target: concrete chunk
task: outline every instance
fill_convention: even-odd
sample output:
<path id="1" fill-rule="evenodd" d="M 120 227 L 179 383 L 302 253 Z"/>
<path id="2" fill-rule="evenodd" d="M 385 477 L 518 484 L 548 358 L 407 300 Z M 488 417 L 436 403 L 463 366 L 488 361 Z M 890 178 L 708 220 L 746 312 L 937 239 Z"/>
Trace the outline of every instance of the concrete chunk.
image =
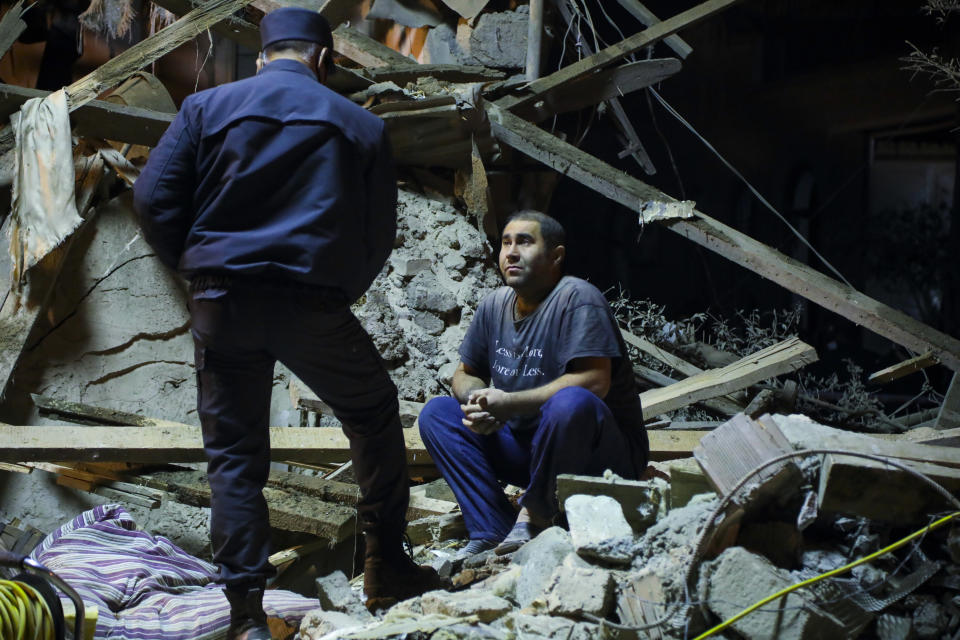
<path id="1" fill-rule="evenodd" d="M 525 607 L 542 594 L 555 568 L 560 565 L 568 555 L 574 553 L 574 548 L 568 533 L 560 527 L 552 527 L 547 529 L 514 553 L 513 562 L 523 567 L 516 584 L 516 596 L 519 606 Z"/>
<path id="2" fill-rule="evenodd" d="M 318 597 L 321 608 L 327 611 L 343 612 L 361 622 L 369 621 L 374 618 L 371 613 L 367 610 L 359 595 L 352 589 L 344 573 L 340 571 L 336 571 L 328 575 L 316 579 Z"/>
<path id="3" fill-rule="evenodd" d="M 325 611 L 321 609 L 316 609 L 306 614 L 300 623 L 299 636 L 302 640 L 317 640 L 335 631 L 363 626 L 364 622 L 359 621 L 348 614 L 336 611 Z"/>
<path id="4" fill-rule="evenodd" d="M 615 538 L 632 536 L 632 530 L 625 518 L 620 504 L 614 499 L 608 496 L 592 496 L 577 494 L 566 499 L 564 505 L 569 525 L 572 543 L 577 548 Z"/>
<path id="5" fill-rule="evenodd" d="M 421 606 L 424 614 L 439 614 L 457 617 L 476 616 L 482 623 L 488 623 L 501 617 L 512 609 L 513 605 L 505 599 L 482 591 L 464 591 L 458 592 L 434 591 L 423 595 L 421 599 Z"/>
<path id="6" fill-rule="evenodd" d="M 741 547 L 730 547 L 712 562 L 704 565 L 702 575 L 706 576 L 708 586 L 706 598 L 709 607 L 720 619 L 726 619 L 740 612 L 746 604 L 752 603 L 798 582 L 789 572 L 777 568 L 764 558 L 749 552 Z M 732 624 L 736 632 L 748 640 L 808 640 L 845 637 L 845 629 L 839 621 L 818 607 L 801 589 L 765 607 L 763 611 L 755 611 Z"/>
<path id="7" fill-rule="evenodd" d="M 612 608 L 614 582 L 610 573 L 602 569 L 561 566 L 556 569 L 546 590 L 545 598 L 547 611 L 552 615 L 579 617 L 586 613 L 604 618 Z"/>
<path id="8" fill-rule="evenodd" d="M 567 474 L 559 474 L 557 480 L 557 495 L 559 504 L 564 505 L 568 497 L 577 494 L 596 496 L 608 496 L 614 499 L 621 507 L 623 514 L 635 533 L 642 533 L 666 513 L 669 500 L 669 484 L 662 480 L 639 481 L 627 480 L 609 472 L 602 477 Z"/>

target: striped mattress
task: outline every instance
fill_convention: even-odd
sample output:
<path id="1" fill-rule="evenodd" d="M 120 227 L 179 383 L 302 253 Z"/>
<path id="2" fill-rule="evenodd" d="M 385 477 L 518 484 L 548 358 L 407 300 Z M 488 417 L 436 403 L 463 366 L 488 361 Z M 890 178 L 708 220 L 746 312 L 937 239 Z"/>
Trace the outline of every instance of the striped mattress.
<path id="1" fill-rule="evenodd" d="M 87 605 L 96 605 L 100 612 L 94 638 L 117 640 L 216 640 L 225 638 L 229 620 L 229 607 L 220 585 L 215 584 L 217 569 L 214 565 L 190 555 L 163 537 L 138 530 L 132 517 L 122 506 L 108 503 L 86 511 L 45 538 L 30 555 L 55 572 L 78 592 Z M 318 608 L 319 602 L 289 591 L 267 590 L 264 599 L 264 608 L 268 616 L 280 617 L 295 627 L 308 611 Z"/>

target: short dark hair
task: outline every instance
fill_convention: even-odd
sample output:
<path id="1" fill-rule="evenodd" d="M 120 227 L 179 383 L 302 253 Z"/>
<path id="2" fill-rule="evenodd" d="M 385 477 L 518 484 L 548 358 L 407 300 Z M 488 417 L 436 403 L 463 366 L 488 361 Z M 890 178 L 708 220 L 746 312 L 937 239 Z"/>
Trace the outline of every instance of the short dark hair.
<path id="1" fill-rule="evenodd" d="M 273 43 L 264 48 L 264 53 L 267 57 L 283 53 L 292 53 L 306 61 L 310 61 L 319 57 L 323 49 L 323 45 L 312 41 L 292 39 L 280 40 Z M 332 55 L 333 51 L 331 49 L 325 62 L 328 72 L 332 71 L 333 67 Z"/>
<path id="2" fill-rule="evenodd" d="M 566 239 L 565 231 L 561 224 L 553 218 L 541 212 L 534 210 L 521 210 L 510 215 L 507 221 L 507 224 L 514 221 L 531 221 L 539 223 L 541 235 L 548 249 L 553 249 L 561 245 L 565 245 Z"/>

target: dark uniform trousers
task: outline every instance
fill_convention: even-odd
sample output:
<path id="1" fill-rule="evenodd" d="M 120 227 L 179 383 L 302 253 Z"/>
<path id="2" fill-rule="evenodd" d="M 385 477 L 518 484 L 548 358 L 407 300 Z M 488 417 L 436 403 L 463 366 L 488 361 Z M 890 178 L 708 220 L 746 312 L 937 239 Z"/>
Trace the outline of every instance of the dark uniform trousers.
<path id="1" fill-rule="evenodd" d="M 282 362 L 332 408 L 347 434 L 360 491 L 359 516 L 364 531 L 401 530 L 408 500 L 406 458 L 396 390 L 370 337 L 337 291 L 287 282 L 218 282 L 197 278 L 192 282 L 190 306 L 199 392 L 198 405 L 212 493 L 211 534 L 215 562 L 220 566 L 220 581 L 231 586 L 262 582 L 276 573 L 267 560 L 270 552 L 268 514 L 262 491 L 268 478 L 270 461 L 269 421 L 275 361 Z"/>

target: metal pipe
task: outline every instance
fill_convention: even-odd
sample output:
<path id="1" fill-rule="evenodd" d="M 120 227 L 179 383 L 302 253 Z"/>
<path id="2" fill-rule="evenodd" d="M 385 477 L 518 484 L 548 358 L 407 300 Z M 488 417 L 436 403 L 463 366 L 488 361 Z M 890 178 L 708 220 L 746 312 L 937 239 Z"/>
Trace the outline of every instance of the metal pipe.
<path id="1" fill-rule="evenodd" d="M 529 0 L 529 18 L 527 40 L 526 75 L 527 81 L 533 81 L 540 77 L 541 61 L 541 54 L 543 27 L 544 0 Z"/>

